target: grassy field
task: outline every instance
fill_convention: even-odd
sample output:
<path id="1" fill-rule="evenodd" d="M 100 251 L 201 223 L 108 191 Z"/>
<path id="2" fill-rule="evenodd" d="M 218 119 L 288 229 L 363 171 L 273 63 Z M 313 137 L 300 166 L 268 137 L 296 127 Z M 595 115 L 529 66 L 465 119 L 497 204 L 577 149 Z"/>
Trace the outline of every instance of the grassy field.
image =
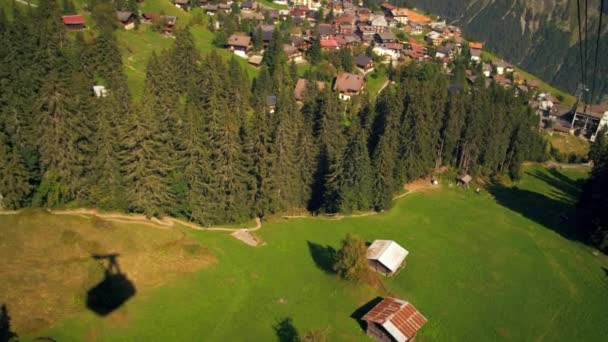
<path id="1" fill-rule="evenodd" d="M 516 187 L 492 186 L 480 193 L 450 187 L 445 179 L 440 188 L 411 194 L 397 201 L 395 208 L 383 214 L 361 218 L 276 220 L 266 223 L 258 233 L 267 244 L 257 248 L 249 247 L 224 233 L 188 231 L 187 235 L 206 248 L 218 261 L 195 273 L 190 273 L 138 294 L 107 318 L 101 318 L 85 308 L 42 331 L 17 331 L 26 341 L 38 336 L 50 336 L 59 341 L 85 340 L 114 341 L 146 340 L 269 341 L 277 339 L 275 329 L 279 322 L 289 317 L 300 334 L 311 329 L 325 329 L 330 341 L 367 341 L 357 321 L 351 317 L 359 308 L 378 296 L 393 295 L 410 301 L 430 320 L 419 336 L 419 341 L 461 341 L 469 338 L 478 341 L 561 341 L 565 340 L 600 341 L 608 334 L 608 325 L 604 324 L 608 294 L 608 257 L 592 253 L 592 249 L 578 242 L 569 222 L 573 217 L 572 205 L 585 170 L 558 171 L 531 166 Z M 376 239 L 394 239 L 410 251 L 407 267 L 395 277 L 385 280 L 386 290 L 345 282 L 328 269 L 328 254 L 348 232 L 357 233 L 368 241 Z M 20 233 L 22 244 L 26 241 L 34 246 L 40 238 L 47 239 L 64 227 L 77 231 L 83 223 L 79 219 L 24 215 L 0 218 L 3 245 L 16 255 L 4 255 L 4 260 L 18 260 L 22 255 L 17 248 L 10 248 L 16 239 L 12 234 Z M 31 232 L 23 228 L 10 230 L 15 223 L 36 221 L 44 227 Z M 37 287 L 24 282 L 14 286 L 36 293 Z M 9 314 L 20 304 L 7 300 Z M 145 247 L 148 237 L 135 241 Z M 40 231 L 48 231 L 42 238 L 36 234 Z M 0 280 L 7 276 L 3 267 Z M 126 275 L 136 279 L 127 268 Z"/>
<path id="2" fill-rule="evenodd" d="M 547 140 L 549 141 L 551 145 L 562 153 L 568 155 L 572 153 L 581 156 L 587 156 L 590 148 L 590 144 L 588 141 L 575 136 L 569 135 L 566 136 L 558 134 L 554 134 L 552 135 L 546 135 Z"/>

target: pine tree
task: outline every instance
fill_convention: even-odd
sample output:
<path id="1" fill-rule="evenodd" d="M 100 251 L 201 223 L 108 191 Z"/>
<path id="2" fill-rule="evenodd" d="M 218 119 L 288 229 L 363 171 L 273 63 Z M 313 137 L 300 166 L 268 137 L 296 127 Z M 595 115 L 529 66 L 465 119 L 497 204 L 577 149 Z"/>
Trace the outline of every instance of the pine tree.
<path id="1" fill-rule="evenodd" d="M 466 95 L 459 91 L 452 94 L 449 99 L 447 114 L 444 121 L 441 133 L 442 139 L 442 145 L 441 152 L 443 164 L 448 165 L 454 165 L 456 157 L 459 153 L 458 148 L 464 126 L 465 114 L 466 108 L 465 103 L 466 99 Z"/>
<path id="2" fill-rule="evenodd" d="M 122 116 L 121 107 L 117 102 L 116 96 L 112 93 L 108 97 L 98 99 L 97 111 L 96 130 L 93 140 L 95 148 L 95 153 L 92 160 L 91 173 L 93 174 L 91 188 L 91 201 L 97 206 L 103 209 L 114 209 L 125 210 L 127 206 L 123 195 L 125 190 L 120 161 L 121 160 L 119 152 L 121 147 L 119 143 L 123 138 L 120 125 Z"/>
<path id="3" fill-rule="evenodd" d="M 359 120 L 354 120 L 349 129 L 350 140 L 344 152 L 342 165 L 343 169 L 341 174 L 339 199 L 338 208 L 339 212 L 349 212 L 363 210 L 370 210 L 372 202 L 371 199 L 372 190 L 373 172 L 371 168 L 371 162 L 368 150 L 368 146 L 367 131 L 360 127 Z"/>
<path id="4" fill-rule="evenodd" d="M 174 73 L 173 78 L 180 80 L 176 85 L 179 91 L 184 94 L 190 91 L 194 91 L 194 80 L 193 76 L 195 75 L 198 62 L 200 58 L 199 53 L 194 43 L 194 39 L 190 31 L 189 26 L 183 29 L 177 30 L 176 35 L 175 44 L 172 51 L 172 60 Z"/>
<path id="5" fill-rule="evenodd" d="M 149 93 L 145 93 L 140 104 L 136 105 L 129 115 L 127 135 L 125 139 L 126 148 L 124 161 L 125 185 L 127 189 L 127 197 L 129 201 L 129 209 L 136 212 L 140 212 L 149 217 L 162 216 L 167 212 L 173 202 L 173 195 L 170 191 L 170 186 L 168 177 L 170 172 L 169 159 L 169 152 L 164 144 L 166 139 L 163 135 L 160 119 L 154 110 L 154 104 Z"/>
<path id="6" fill-rule="evenodd" d="M 364 241 L 356 235 L 348 234 L 342 242 L 342 247 L 337 253 L 334 269 L 340 276 L 348 280 L 370 282 L 372 278 L 368 265 L 366 254 L 367 249 Z"/>
<path id="7" fill-rule="evenodd" d="M 31 191 L 31 187 L 29 183 L 29 176 L 21 156 L 14 147 L 9 146 L 6 136 L 0 130 L 0 209 L 17 209 L 23 207 L 27 202 L 27 198 Z"/>

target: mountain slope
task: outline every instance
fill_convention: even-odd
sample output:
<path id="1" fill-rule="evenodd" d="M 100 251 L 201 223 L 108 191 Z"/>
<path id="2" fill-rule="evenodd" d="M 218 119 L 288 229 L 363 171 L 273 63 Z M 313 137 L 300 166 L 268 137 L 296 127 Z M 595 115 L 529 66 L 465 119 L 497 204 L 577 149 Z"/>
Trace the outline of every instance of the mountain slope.
<path id="1" fill-rule="evenodd" d="M 528 70 L 548 82 L 573 93 L 580 79 L 577 17 L 577 3 L 573 0 L 410 0 L 414 5 L 431 13 L 443 16 L 461 26 L 467 36 L 473 39 L 484 41 L 488 49 L 502 56 L 507 60 Z M 605 17 L 601 38 L 596 94 L 608 94 L 608 80 L 600 76 L 608 74 L 608 17 Z M 589 31 L 593 33 L 586 42 L 588 46 L 588 76 L 591 81 L 595 44 L 599 13 L 599 0 L 589 0 Z"/>

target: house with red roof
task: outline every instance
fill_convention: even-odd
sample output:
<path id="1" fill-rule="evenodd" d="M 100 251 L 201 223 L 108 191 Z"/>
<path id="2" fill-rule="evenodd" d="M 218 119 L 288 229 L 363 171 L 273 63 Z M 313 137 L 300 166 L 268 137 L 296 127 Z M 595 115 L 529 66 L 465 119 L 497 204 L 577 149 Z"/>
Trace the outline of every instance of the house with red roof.
<path id="1" fill-rule="evenodd" d="M 320 41 L 320 45 L 323 50 L 327 51 L 331 51 L 339 49 L 339 44 L 337 40 L 333 39 L 321 39 Z"/>
<path id="2" fill-rule="evenodd" d="M 366 331 L 367 335 L 378 341 L 384 342 L 393 341 L 402 342 L 413 341 L 419 330 L 427 323 L 427 319 L 410 303 L 403 300 L 392 298 L 385 298 L 368 312 L 363 316 L 362 320 L 367 323 Z"/>
<path id="3" fill-rule="evenodd" d="M 85 21 L 83 16 L 81 15 L 64 15 L 62 18 L 63 23 L 67 28 L 76 30 L 85 28 Z"/>

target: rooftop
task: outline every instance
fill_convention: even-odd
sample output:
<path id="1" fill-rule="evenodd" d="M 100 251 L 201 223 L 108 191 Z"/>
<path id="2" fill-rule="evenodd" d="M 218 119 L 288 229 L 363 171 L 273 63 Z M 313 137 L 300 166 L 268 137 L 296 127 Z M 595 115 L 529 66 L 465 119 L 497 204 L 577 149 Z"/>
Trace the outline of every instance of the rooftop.
<path id="1" fill-rule="evenodd" d="M 350 73 L 341 73 L 337 75 L 334 87 L 334 90 L 341 92 L 358 92 L 362 90 L 364 83 L 364 76 Z"/>
<path id="2" fill-rule="evenodd" d="M 409 253 L 409 252 L 394 241 L 388 240 L 375 240 L 370 246 L 367 251 L 367 259 L 376 260 L 381 263 L 392 272 L 397 271 Z"/>
<path id="3" fill-rule="evenodd" d="M 398 341 L 406 341 L 411 340 L 422 327 L 427 323 L 427 319 L 412 305 L 408 302 L 399 299 L 391 298 L 386 298 L 369 311 L 362 319 L 365 321 L 375 323 L 382 326 Z"/>

